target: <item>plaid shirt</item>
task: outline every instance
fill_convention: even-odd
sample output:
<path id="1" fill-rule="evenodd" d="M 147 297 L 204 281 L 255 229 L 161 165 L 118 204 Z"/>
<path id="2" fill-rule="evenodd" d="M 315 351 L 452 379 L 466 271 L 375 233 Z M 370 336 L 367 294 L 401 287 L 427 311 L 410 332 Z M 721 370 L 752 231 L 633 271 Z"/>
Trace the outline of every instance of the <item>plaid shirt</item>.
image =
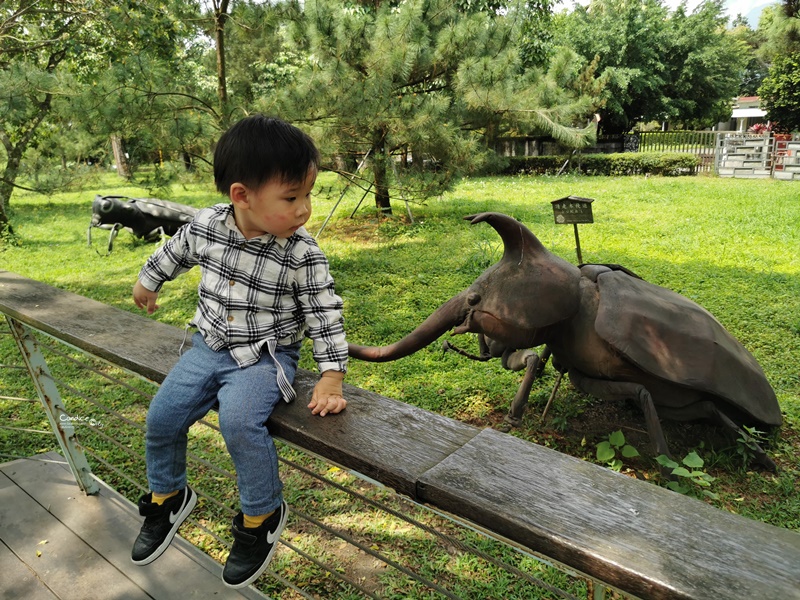
<path id="1" fill-rule="evenodd" d="M 346 372 L 347 350 L 342 317 L 343 302 L 334 292 L 334 282 L 329 272 L 327 260 L 315 241 L 303 227 L 286 240 L 267 234 L 246 241 L 235 224 L 232 204 L 219 204 L 199 211 L 192 222 L 184 226 L 149 258 L 139 274 L 139 280 L 150 291 L 159 291 L 164 282 L 173 279 L 197 265 L 201 267 L 198 307 L 191 324 L 199 329 L 209 347 L 215 350 L 228 349 L 241 368 L 258 362 L 266 343 L 287 345 L 300 341 L 306 335 L 313 340 L 313 354 L 320 371 L 333 370 Z"/>

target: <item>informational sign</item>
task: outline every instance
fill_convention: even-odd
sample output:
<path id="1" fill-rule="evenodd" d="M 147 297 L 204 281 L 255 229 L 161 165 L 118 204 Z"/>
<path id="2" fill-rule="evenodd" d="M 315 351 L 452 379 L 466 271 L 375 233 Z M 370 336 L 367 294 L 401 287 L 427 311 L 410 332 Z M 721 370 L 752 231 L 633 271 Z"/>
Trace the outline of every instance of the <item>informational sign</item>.
<path id="1" fill-rule="evenodd" d="M 568 196 L 551 202 L 553 209 L 556 224 L 573 224 L 575 237 L 577 255 L 579 264 L 583 263 L 578 230 L 577 225 L 583 223 L 593 223 L 592 203 L 593 199 L 574 196 Z"/>
<path id="2" fill-rule="evenodd" d="M 593 199 L 579 197 L 577 196 L 568 196 L 551 202 L 553 208 L 555 221 L 556 224 L 566 224 L 593 223 L 592 205 Z"/>

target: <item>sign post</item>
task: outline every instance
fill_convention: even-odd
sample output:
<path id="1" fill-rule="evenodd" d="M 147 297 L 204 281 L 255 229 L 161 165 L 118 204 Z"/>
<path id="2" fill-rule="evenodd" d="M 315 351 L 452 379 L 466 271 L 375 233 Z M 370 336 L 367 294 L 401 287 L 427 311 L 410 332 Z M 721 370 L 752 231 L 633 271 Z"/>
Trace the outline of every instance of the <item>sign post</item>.
<path id="1" fill-rule="evenodd" d="M 583 263 L 578 230 L 578 223 L 593 223 L 592 205 L 593 199 L 574 196 L 568 196 L 551 202 L 553 208 L 555 224 L 573 224 L 576 246 L 576 251 L 579 265 Z"/>

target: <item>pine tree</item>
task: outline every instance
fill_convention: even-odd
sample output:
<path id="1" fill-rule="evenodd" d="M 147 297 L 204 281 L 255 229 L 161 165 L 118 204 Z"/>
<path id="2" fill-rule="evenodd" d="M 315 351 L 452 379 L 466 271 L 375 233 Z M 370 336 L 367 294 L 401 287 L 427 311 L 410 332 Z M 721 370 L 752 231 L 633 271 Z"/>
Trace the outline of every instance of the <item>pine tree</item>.
<path id="1" fill-rule="evenodd" d="M 376 207 L 385 214 L 391 214 L 391 196 L 417 201 L 439 194 L 463 174 L 474 172 L 493 160 L 492 140 L 507 130 L 542 131 L 574 145 L 582 143 L 587 137 L 569 126 L 584 123 L 597 107 L 574 88 L 558 88 L 542 69 L 524 67 L 519 43 L 524 30 L 524 5 L 500 7 L 478 3 L 467 5 L 449 0 L 364 1 L 343 6 L 337 0 L 308 0 L 290 36 L 297 52 L 308 57 L 281 98 L 266 98 L 262 107 L 268 110 L 277 107 L 295 121 L 304 120 L 313 130 L 325 153 L 339 157 L 342 171 L 352 175 L 363 158 L 368 168 L 357 175 L 361 186 L 374 194 Z M 567 78 L 577 78 L 580 70 L 572 69 Z"/>

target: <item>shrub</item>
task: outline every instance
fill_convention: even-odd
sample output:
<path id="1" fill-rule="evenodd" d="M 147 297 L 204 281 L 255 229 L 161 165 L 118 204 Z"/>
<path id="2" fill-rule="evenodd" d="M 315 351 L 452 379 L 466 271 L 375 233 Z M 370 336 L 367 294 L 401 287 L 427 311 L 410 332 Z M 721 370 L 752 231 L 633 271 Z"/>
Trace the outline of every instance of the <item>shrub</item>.
<path id="1" fill-rule="evenodd" d="M 508 167 L 503 170 L 503 174 L 557 174 L 569 158 L 569 163 L 564 171 L 589 175 L 635 175 L 648 174 L 670 176 L 695 174 L 700 161 L 696 155 L 681 153 L 673 153 L 643 152 L 641 153 L 624 153 L 576 155 L 548 156 L 510 157 Z"/>

